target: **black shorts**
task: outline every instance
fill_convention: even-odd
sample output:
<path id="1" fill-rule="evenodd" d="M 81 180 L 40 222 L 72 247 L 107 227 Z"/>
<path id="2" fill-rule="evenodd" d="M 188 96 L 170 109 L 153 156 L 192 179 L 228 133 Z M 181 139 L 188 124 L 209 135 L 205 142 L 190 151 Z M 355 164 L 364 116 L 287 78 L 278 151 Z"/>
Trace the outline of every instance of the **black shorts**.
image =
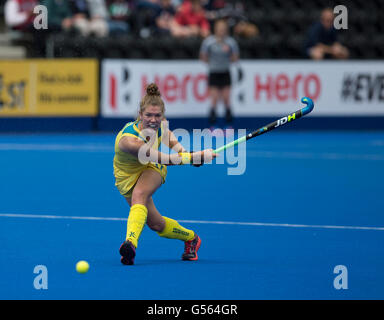
<path id="1" fill-rule="evenodd" d="M 216 87 L 221 89 L 227 86 L 231 86 L 231 76 L 229 71 L 225 72 L 213 72 L 209 73 L 208 81 L 209 87 Z"/>

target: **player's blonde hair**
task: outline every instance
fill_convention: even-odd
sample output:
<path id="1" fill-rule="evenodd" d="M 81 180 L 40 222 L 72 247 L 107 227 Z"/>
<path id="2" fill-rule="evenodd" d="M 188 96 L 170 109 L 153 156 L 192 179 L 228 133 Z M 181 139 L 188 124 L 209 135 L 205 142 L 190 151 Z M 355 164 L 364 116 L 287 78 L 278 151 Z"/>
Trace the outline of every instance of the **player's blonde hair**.
<path id="1" fill-rule="evenodd" d="M 158 87 L 155 83 L 152 83 L 148 85 L 146 89 L 146 93 L 143 97 L 140 102 L 140 108 L 139 112 L 138 119 L 140 118 L 140 114 L 144 112 L 147 106 L 151 105 L 158 106 L 159 106 L 164 117 L 165 111 L 165 107 L 164 102 L 161 97 L 161 94 Z"/>

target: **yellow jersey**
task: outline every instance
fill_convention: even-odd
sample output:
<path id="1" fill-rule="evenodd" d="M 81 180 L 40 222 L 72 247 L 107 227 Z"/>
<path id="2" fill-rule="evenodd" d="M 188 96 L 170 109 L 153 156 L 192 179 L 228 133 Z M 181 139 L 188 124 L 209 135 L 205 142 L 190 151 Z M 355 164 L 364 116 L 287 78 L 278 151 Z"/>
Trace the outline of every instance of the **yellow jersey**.
<path id="1" fill-rule="evenodd" d="M 167 170 L 166 166 L 156 163 L 142 164 L 137 157 L 123 151 L 119 147 L 119 141 L 125 136 L 134 137 L 147 143 L 146 139 L 141 133 L 138 127 L 140 120 L 135 120 L 137 121 L 127 123 L 118 134 L 115 140 L 115 154 L 113 162 L 114 169 L 115 183 L 121 194 L 126 197 L 130 197 L 132 193 L 134 185 L 135 185 L 142 172 L 147 169 L 152 169 L 158 172 L 162 177 L 163 184 L 165 181 Z M 163 136 L 164 131 L 163 122 L 158 130 L 156 139 L 151 148 L 159 149 Z"/>

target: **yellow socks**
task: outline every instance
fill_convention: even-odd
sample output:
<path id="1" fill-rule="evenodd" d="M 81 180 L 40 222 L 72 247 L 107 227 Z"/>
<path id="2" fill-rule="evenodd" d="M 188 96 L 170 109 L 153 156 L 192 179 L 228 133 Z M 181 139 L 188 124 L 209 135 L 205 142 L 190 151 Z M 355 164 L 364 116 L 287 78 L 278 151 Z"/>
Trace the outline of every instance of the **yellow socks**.
<path id="1" fill-rule="evenodd" d="M 139 238 L 146 222 L 148 212 L 147 208 L 143 205 L 139 204 L 134 204 L 131 208 L 128 219 L 127 225 L 127 229 L 126 240 L 130 241 L 137 249 Z M 188 241 L 193 239 L 195 235 L 193 231 L 183 227 L 176 221 L 167 217 L 163 217 L 165 220 L 165 226 L 163 232 L 158 232 L 159 236 L 171 239 L 178 239 L 184 241 Z"/>
<path id="2" fill-rule="evenodd" d="M 138 204 L 136 204 L 131 207 L 128 219 L 127 225 L 127 229 L 126 240 L 128 240 L 137 248 L 139 238 L 146 222 L 148 210 L 147 209 L 144 205 Z"/>
<path id="3" fill-rule="evenodd" d="M 159 236 L 171 239 L 178 239 L 184 241 L 188 241 L 193 239 L 195 235 L 193 231 L 180 226 L 178 222 L 172 219 L 162 216 L 165 220 L 165 227 L 163 231 L 162 232 L 158 232 Z"/>

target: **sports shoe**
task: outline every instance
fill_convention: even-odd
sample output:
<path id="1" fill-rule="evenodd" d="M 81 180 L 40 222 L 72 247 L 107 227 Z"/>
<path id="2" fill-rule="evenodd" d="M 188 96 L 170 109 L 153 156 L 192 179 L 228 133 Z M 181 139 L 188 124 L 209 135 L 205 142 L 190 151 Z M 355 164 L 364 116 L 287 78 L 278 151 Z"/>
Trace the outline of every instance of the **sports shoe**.
<path id="1" fill-rule="evenodd" d="M 121 263 L 125 265 L 132 265 L 134 264 L 134 260 L 136 253 L 136 249 L 133 244 L 129 241 L 124 241 L 119 250 L 121 256 Z"/>
<path id="2" fill-rule="evenodd" d="M 197 250 L 198 251 L 199 250 L 201 243 L 201 239 L 198 237 L 200 236 L 195 235 L 195 236 L 192 240 L 188 241 L 185 241 L 185 250 L 182 256 L 182 260 L 193 261 L 198 260 Z"/>

